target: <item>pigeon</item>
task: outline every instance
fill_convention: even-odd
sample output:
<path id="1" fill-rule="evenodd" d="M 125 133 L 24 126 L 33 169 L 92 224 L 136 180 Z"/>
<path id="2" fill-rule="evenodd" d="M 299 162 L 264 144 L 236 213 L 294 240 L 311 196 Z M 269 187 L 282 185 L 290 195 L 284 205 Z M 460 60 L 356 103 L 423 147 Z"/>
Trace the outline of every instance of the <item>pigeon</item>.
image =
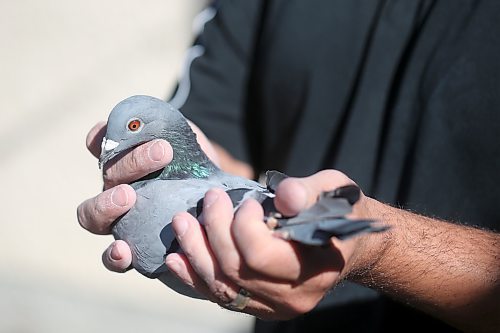
<path id="1" fill-rule="evenodd" d="M 182 113 L 163 100 L 150 96 L 138 95 L 127 98 L 116 105 L 109 115 L 106 133 L 102 142 L 99 166 L 102 170 L 109 163 L 116 161 L 116 157 L 143 143 L 160 138 L 169 142 L 173 151 L 173 159 L 166 167 L 130 184 L 138 194 L 135 205 L 115 222 L 112 228 L 112 233 L 115 239 L 124 241 L 130 246 L 132 254 L 132 267 L 146 277 L 158 279 L 177 292 L 190 297 L 199 298 L 199 295 L 172 275 L 165 264 L 165 258 L 170 253 L 182 251 L 177 242 L 171 226 L 171 220 L 176 213 L 186 211 L 199 219 L 202 212 L 204 194 L 211 188 L 221 188 L 230 196 L 235 212 L 245 200 L 252 198 L 261 203 L 265 212 L 265 222 L 278 237 L 310 246 L 327 246 L 331 237 L 343 239 L 366 232 L 380 232 L 386 228 L 378 225 L 373 220 L 352 220 L 344 217 L 352 211 L 352 205 L 359 199 L 360 191 L 357 186 L 345 186 L 320 195 L 317 202 L 310 208 L 292 217 L 282 216 L 273 205 L 274 193 L 279 183 L 288 176 L 278 171 L 268 171 L 266 175 L 266 184 L 262 185 L 258 182 L 226 173 L 217 167 L 204 153 L 197 142 L 196 137 Z"/>

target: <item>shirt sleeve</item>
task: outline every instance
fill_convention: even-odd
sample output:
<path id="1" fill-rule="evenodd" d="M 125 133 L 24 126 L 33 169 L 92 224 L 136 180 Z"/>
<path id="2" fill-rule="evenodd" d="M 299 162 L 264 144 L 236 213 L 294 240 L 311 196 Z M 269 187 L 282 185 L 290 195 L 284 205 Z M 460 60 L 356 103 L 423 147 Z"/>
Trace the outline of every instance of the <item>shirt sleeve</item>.
<path id="1" fill-rule="evenodd" d="M 197 124 L 208 137 L 228 150 L 234 157 L 243 161 L 249 162 L 249 155 L 244 123 L 245 115 L 244 109 L 247 96 L 246 89 L 253 60 L 254 48 L 260 23 L 260 17 L 262 9 L 262 1 L 235 1 L 228 0 L 215 2 L 196 17 L 193 26 L 195 30 L 200 30 L 194 44 L 187 52 L 184 68 L 184 73 L 170 102 L 175 107 L 179 108 L 185 116 Z"/>

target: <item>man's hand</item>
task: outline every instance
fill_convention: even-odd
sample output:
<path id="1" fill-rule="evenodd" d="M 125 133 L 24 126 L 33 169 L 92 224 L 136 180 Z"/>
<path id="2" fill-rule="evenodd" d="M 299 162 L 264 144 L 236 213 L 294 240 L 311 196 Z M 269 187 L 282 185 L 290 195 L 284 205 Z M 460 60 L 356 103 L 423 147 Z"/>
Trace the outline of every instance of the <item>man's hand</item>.
<path id="1" fill-rule="evenodd" d="M 351 217 L 375 219 L 392 226 L 389 232 L 343 241 L 332 240 L 330 248 L 320 248 L 303 246 L 275 237 L 262 221 L 263 215 L 261 206 L 255 201 L 247 201 L 234 215 L 230 200 L 222 190 L 211 190 L 206 195 L 204 203 L 203 228 L 190 214 L 182 213 L 174 217 L 173 226 L 184 254 L 171 254 L 166 259 L 167 266 L 183 281 L 213 301 L 223 305 L 232 302 L 242 287 L 250 292 L 252 298 L 244 311 L 263 318 L 286 319 L 308 311 L 314 307 L 329 289 L 344 277 L 383 291 L 391 296 L 463 329 L 486 331 L 499 327 L 498 317 L 500 288 L 499 250 L 500 234 L 431 219 L 385 205 L 363 195 L 355 206 Z M 172 160 L 172 150 L 168 142 L 156 140 L 140 146 L 122 156 L 104 171 L 104 191 L 95 197 L 87 200 L 78 207 L 78 219 L 83 228 L 97 234 L 108 234 L 113 222 L 133 206 L 136 198 L 134 190 L 125 184 L 166 166 Z M 275 202 L 278 209 L 286 215 L 293 215 L 312 204 L 320 192 L 353 183 L 340 172 L 328 170 L 303 179 L 286 179 L 278 187 Z M 103 262 L 110 270 L 124 272 L 131 264 L 131 253 L 126 243 L 117 240 L 103 253 Z M 87 136 L 87 146 L 96 158 L 100 153 L 100 144 L 105 131 L 105 123 L 98 123 Z M 217 151 L 197 128 L 193 128 L 203 149 L 217 163 Z"/>
<path id="2" fill-rule="evenodd" d="M 95 234 L 110 234 L 111 226 L 116 219 L 125 213 L 134 205 L 136 198 L 135 191 L 127 183 L 140 178 L 165 166 L 172 160 L 173 153 L 170 144 L 163 140 L 155 140 L 139 146 L 135 149 L 125 154 L 114 163 L 106 167 L 103 174 L 104 184 L 104 191 L 96 196 L 86 200 L 80 204 L 77 210 L 78 221 L 82 227 Z M 115 241 L 103 254 L 103 264 L 112 271 L 123 272 L 130 266 L 132 258 L 128 245 L 122 241 Z M 97 159 L 100 154 L 100 146 L 106 130 L 106 123 L 102 122 L 95 125 L 90 131 L 87 137 L 86 143 L 89 150 Z"/>
<path id="3" fill-rule="evenodd" d="M 263 210 L 257 202 L 249 200 L 233 215 L 231 203 L 225 192 L 215 189 L 207 193 L 204 201 L 202 226 L 190 215 L 183 213 L 174 217 L 173 227 L 184 254 L 170 254 L 166 259 L 166 264 L 179 278 L 212 301 L 224 306 L 234 301 L 242 288 L 250 293 L 250 299 L 243 311 L 266 319 L 287 319 L 311 310 L 329 290 L 343 278 L 380 290 L 394 298 L 441 319 L 461 329 L 475 331 L 497 331 L 500 326 L 499 314 L 500 278 L 500 234 L 428 218 L 386 205 L 364 196 L 354 205 L 353 218 L 372 218 L 392 227 L 388 232 L 371 234 L 344 241 L 333 240 L 328 248 L 307 247 L 275 237 L 263 222 Z M 306 178 L 284 180 L 278 187 L 275 200 L 277 208 L 286 215 L 292 215 L 311 205 L 320 192 L 353 183 L 339 171 L 327 170 Z"/>
<path id="4" fill-rule="evenodd" d="M 172 160 L 173 154 L 170 144 L 163 140 L 154 140 L 137 147 L 119 158 L 104 169 L 103 177 L 104 183 L 103 192 L 92 198 L 88 199 L 79 205 L 77 211 L 78 221 L 83 228 L 95 234 L 110 234 L 111 226 L 117 218 L 124 214 L 134 205 L 136 198 L 135 191 L 127 184 L 143 177 L 166 166 Z M 235 160 L 222 148 L 211 143 L 196 125 L 189 122 L 192 129 L 195 133 L 202 149 L 213 162 L 217 165 L 221 164 L 223 168 L 242 176 L 247 176 L 252 174 L 250 167 L 243 163 Z M 102 257 L 104 265 L 110 270 L 117 272 L 124 272 L 131 264 L 132 258 L 130 249 L 124 241 L 115 241 L 105 250 Z M 106 131 L 106 125 L 103 121 L 93 127 L 87 135 L 86 144 L 89 151 L 98 159 L 101 151 L 101 143 Z"/>
<path id="5" fill-rule="evenodd" d="M 203 226 L 193 217 L 185 212 L 174 216 L 173 227 L 184 254 L 170 254 L 166 259 L 166 264 L 179 278 L 209 299 L 222 305 L 229 303 L 234 300 L 241 287 L 250 292 L 251 298 L 244 311 L 262 318 L 273 319 L 287 319 L 311 310 L 339 280 L 345 267 L 350 264 L 358 239 L 352 239 L 348 241 L 333 241 L 329 247 L 323 248 L 304 246 L 275 237 L 263 222 L 263 209 L 256 201 L 247 200 L 233 216 L 233 208 L 230 200 L 226 193 L 219 189 L 212 189 L 205 195 L 203 211 Z M 351 180 L 338 171 L 328 170 L 316 174 L 310 177 L 299 179 L 288 178 L 278 186 L 275 202 L 278 209 L 286 215 L 294 215 L 313 204 L 320 193 L 341 186 L 352 184 Z M 366 199 L 362 197 L 357 205 L 364 205 Z"/>

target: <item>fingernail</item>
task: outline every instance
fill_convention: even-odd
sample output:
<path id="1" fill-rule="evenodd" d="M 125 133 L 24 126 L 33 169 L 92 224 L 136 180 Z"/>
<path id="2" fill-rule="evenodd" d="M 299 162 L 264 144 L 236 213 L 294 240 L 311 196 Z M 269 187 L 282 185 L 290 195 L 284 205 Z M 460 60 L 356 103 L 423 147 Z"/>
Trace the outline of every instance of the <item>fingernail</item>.
<path id="1" fill-rule="evenodd" d="M 116 261 L 122 259 L 121 253 L 115 243 L 114 245 L 113 243 L 110 253 L 111 260 L 112 259 Z"/>
<path id="2" fill-rule="evenodd" d="M 206 193 L 206 194 L 203 201 L 203 209 L 208 208 L 216 202 L 219 196 L 215 191 L 211 190 Z"/>
<path id="3" fill-rule="evenodd" d="M 180 266 L 178 262 L 174 260 L 169 260 L 165 262 L 167 266 L 169 269 L 170 270 L 176 274 L 179 275 L 180 270 Z"/>
<path id="4" fill-rule="evenodd" d="M 174 231 L 179 238 L 182 238 L 186 232 L 188 228 L 188 223 L 184 218 L 176 217 L 175 217 L 173 221 L 173 227 Z"/>
<path id="5" fill-rule="evenodd" d="M 121 187 L 116 187 L 113 191 L 111 195 L 111 201 L 114 205 L 122 207 L 124 207 L 128 205 L 128 195 L 126 191 Z"/>
<path id="6" fill-rule="evenodd" d="M 158 141 L 157 140 L 154 144 L 149 147 L 148 151 L 148 155 L 151 160 L 157 162 L 161 161 L 165 155 L 165 150 L 162 144 Z"/>

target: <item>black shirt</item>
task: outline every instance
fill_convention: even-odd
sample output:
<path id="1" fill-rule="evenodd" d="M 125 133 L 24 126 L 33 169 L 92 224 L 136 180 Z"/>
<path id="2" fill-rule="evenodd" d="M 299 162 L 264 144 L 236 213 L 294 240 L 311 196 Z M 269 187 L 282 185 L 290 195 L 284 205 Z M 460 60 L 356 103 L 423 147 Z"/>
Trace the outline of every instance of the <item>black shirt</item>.
<path id="1" fill-rule="evenodd" d="M 500 176 L 500 2 L 464 0 L 418 1 L 302 0 L 234 1 L 227 0 L 216 3 L 217 13 L 206 25 L 197 42 L 205 51 L 190 65 L 190 93 L 180 109 L 203 130 L 209 138 L 222 145 L 238 158 L 251 163 L 258 172 L 273 168 L 294 176 L 304 176 L 326 168 L 338 168 L 358 183 L 366 194 L 383 202 L 398 205 L 428 216 L 500 230 L 499 190 Z M 372 331 L 437 329 L 442 332 L 452 329 L 430 317 L 391 300 L 371 290 L 347 282 L 334 291 L 317 310 L 289 322 L 257 324 L 257 332 L 296 332 L 317 330 Z M 405 328 L 396 325 L 396 320 L 405 322 Z"/>

